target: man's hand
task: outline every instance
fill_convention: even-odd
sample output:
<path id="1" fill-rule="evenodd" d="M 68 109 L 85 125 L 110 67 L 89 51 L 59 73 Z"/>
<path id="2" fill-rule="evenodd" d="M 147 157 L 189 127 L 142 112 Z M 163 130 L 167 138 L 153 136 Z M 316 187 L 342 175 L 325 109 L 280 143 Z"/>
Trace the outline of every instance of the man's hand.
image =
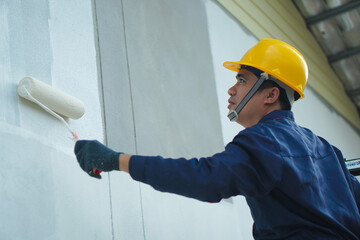
<path id="1" fill-rule="evenodd" d="M 75 145 L 74 151 L 78 161 L 82 169 L 92 177 L 96 178 L 101 179 L 101 175 L 93 173 L 93 169 L 97 169 L 102 171 L 106 171 L 119 170 L 119 158 L 120 152 L 116 152 L 112 150 L 96 140 L 88 141 L 90 140 L 78 140 Z"/>

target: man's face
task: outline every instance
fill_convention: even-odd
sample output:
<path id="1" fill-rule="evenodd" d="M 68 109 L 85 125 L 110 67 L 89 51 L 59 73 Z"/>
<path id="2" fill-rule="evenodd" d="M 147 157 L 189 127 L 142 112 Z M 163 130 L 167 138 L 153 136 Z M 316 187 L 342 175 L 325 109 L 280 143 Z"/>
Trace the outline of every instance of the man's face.
<path id="1" fill-rule="evenodd" d="M 228 90 L 228 94 L 230 95 L 228 108 L 230 111 L 235 109 L 254 85 L 258 79 L 253 73 L 245 69 L 241 69 L 238 73 L 236 77 L 237 83 Z M 258 109 L 261 105 L 261 100 L 257 92 L 249 101 L 242 110 L 239 114 L 237 122 L 243 126 L 246 127 L 253 125 L 254 118 Z"/>

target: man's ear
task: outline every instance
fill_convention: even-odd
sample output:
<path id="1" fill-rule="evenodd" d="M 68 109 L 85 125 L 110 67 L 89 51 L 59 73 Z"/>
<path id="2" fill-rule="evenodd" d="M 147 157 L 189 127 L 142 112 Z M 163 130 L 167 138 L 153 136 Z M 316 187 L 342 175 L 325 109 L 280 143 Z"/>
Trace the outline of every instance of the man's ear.
<path id="1" fill-rule="evenodd" d="M 264 103 L 268 104 L 272 104 L 276 102 L 279 98 L 280 94 L 280 92 L 279 88 L 275 87 L 271 87 L 273 88 L 268 88 L 266 92 L 266 96 L 265 101 Z"/>

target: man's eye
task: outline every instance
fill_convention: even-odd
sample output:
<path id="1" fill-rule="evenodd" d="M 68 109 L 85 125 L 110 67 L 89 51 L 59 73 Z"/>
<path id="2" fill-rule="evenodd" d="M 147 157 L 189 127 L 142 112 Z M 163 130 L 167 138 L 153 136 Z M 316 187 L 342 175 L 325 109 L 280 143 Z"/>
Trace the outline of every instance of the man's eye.
<path id="1" fill-rule="evenodd" d="M 245 83 L 246 82 L 245 79 L 241 78 L 237 78 L 238 83 Z"/>
<path id="2" fill-rule="evenodd" d="M 246 83 L 246 81 L 242 75 L 243 74 L 239 74 L 236 76 L 237 82 L 238 83 L 243 84 L 241 83 Z"/>

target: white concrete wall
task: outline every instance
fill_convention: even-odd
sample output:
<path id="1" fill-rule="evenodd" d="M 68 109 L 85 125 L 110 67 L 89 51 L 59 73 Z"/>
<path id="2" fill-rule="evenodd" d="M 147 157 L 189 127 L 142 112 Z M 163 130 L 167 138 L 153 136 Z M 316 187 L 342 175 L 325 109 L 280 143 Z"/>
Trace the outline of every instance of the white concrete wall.
<path id="1" fill-rule="evenodd" d="M 17 83 L 25 76 L 32 76 L 76 97 L 83 101 L 87 107 L 86 114 L 79 120 L 68 120 L 71 127 L 77 130 L 81 138 L 105 141 L 103 129 L 106 129 L 108 143 L 114 148 L 132 153 L 147 154 L 155 153 L 170 156 L 197 156 L 208 155 L 223 149 L 215 88 L 206 21 L 205 7 L 201 1 L 172 2 L 159 1 L 152 5 L 147 1 L 114 1 L 110 2 L 94 1 L 94 6 L 107 14 L 114 13 L 101 24 L 101 19 L 94 18 L 92 3 L 79 0 L 62 2 L 51 0 L 8 0 L 0 2 L 0 29 L 2 33 L 0 40 L 1 65 L 0 72 L 0 142 L 3 150 L 0 155 L 2 166 L 0 173 L 0 218 L 1 222 L 0 237 L 6 239 L 214 239 L 235 239 L 240 233 L 236 227 L 239 223 L 232 201 L 225 201 L 219 204 L 207 204 L 175 195 L 157 192 L 150 187 L 132 181 L 127 174 L 116 172 L 104 176 L 102 181 L 90 178 L 80 169 L 73 153 L 73 143 L 65 127 L 58 121 L 34 104 L 19 98 L 16 93 Z M 109 55 L 103 54 L 104 48 L 98 43 L 107 33 L 112 44 L 107 50 Z M 102 103 L 107 107 L 112 106 L 114 111 L 105 110 L 105 121 L 102 120 Z M 100 29 L 94 32 L 94 21 L 96 26 L 109 25 L 105 32 Z M 120 32 L 113 28 L 116 23 L 120 24 Z M 199 122 L 204 119 L 209 119 L 205 125 Z M 146 64 L 147 68 L 137 69 Z M 211 140 L 205 138 L 211 134 Z"/>
<path id="2" fill-rule="evenodd" d="M 69 120 L 70 126 L 78 131 L 81 138 L 90 138 L 103 139 L 103 132 L 97 73 L 96 53 L 94 40 L 92 7 L 91 2 L 79 0 L 71 1 L 39 0 L 1 0 L 0 5 L 0 159 L 1 164 L 0 177 L 0 239 L 111 239 L 112 235 L 109 196 L 109 183 L 106 174 L 103 182 L 90 178 L 80 169 L 73 153 L 73 141 L 69 139 L 70 135 L 60 121 L 52 117 L 34 104 L 19 98 L 16 92 L 17 83 L 25 76 L 32 76 L 76 97 L 86 104 L 86 114 L 79 120 Z"/>
<path id="3" fill-rule="evenodd" d="M 222 137 L 220 123 L 207 27 L 206 9 L 202 1 L 155 0 L 151 1 L 143 0 L 109 0 L 106 6 L 97 0 L 96 4 L 101 72 L 104 89 L 104 100 L 107 138 L 109 145 L 126 152 L 131 153 L 182 157 L 207 156 L 223 149 Z M 114 233 L 115 239 L 237 239 L 240 234 L 235 206 L 230 200 L 215 204 L 205 203 L 172 194 L 158 192 L 146 185 L 133 182 L 125 174 L 111 175 L 111 186 L 113 211 Z"/>
<path id="4" fill-rule="evenodd" d="M 235 83 L 235 73 L 222 67 L 223 61 L 238 61 L 248 49 L 257 43 L 258 41 L 245 27 L 240 24 L 214 1 L 210 0 L 204 0 L 206 6 L 207 12 L 209 33 L 218 97 L 224 142 L 225 144 L 232 140 L 235 135 L 243 128 L 237 124 L 230 122 L 227 117 L 228 112 L 227 105 L 229 96 L 227 92 L 230 87 Z M 323 137 L 343 152 L 344 157 L 349 159 L 353 158 L 360 157 L 360 134 L 308 86 L 305 90 L 305 98 L 295 103 L 293 109 L 296 122 L 302 126 L 310 129 L 316 134 Z M 243 224 L 239 226 L 243 239 L 252 239 L 250 223 L 252 220 L 246 203 L 244 197 L 237 197 L 233 199 L 238 210 L 238 216 Z"/>

